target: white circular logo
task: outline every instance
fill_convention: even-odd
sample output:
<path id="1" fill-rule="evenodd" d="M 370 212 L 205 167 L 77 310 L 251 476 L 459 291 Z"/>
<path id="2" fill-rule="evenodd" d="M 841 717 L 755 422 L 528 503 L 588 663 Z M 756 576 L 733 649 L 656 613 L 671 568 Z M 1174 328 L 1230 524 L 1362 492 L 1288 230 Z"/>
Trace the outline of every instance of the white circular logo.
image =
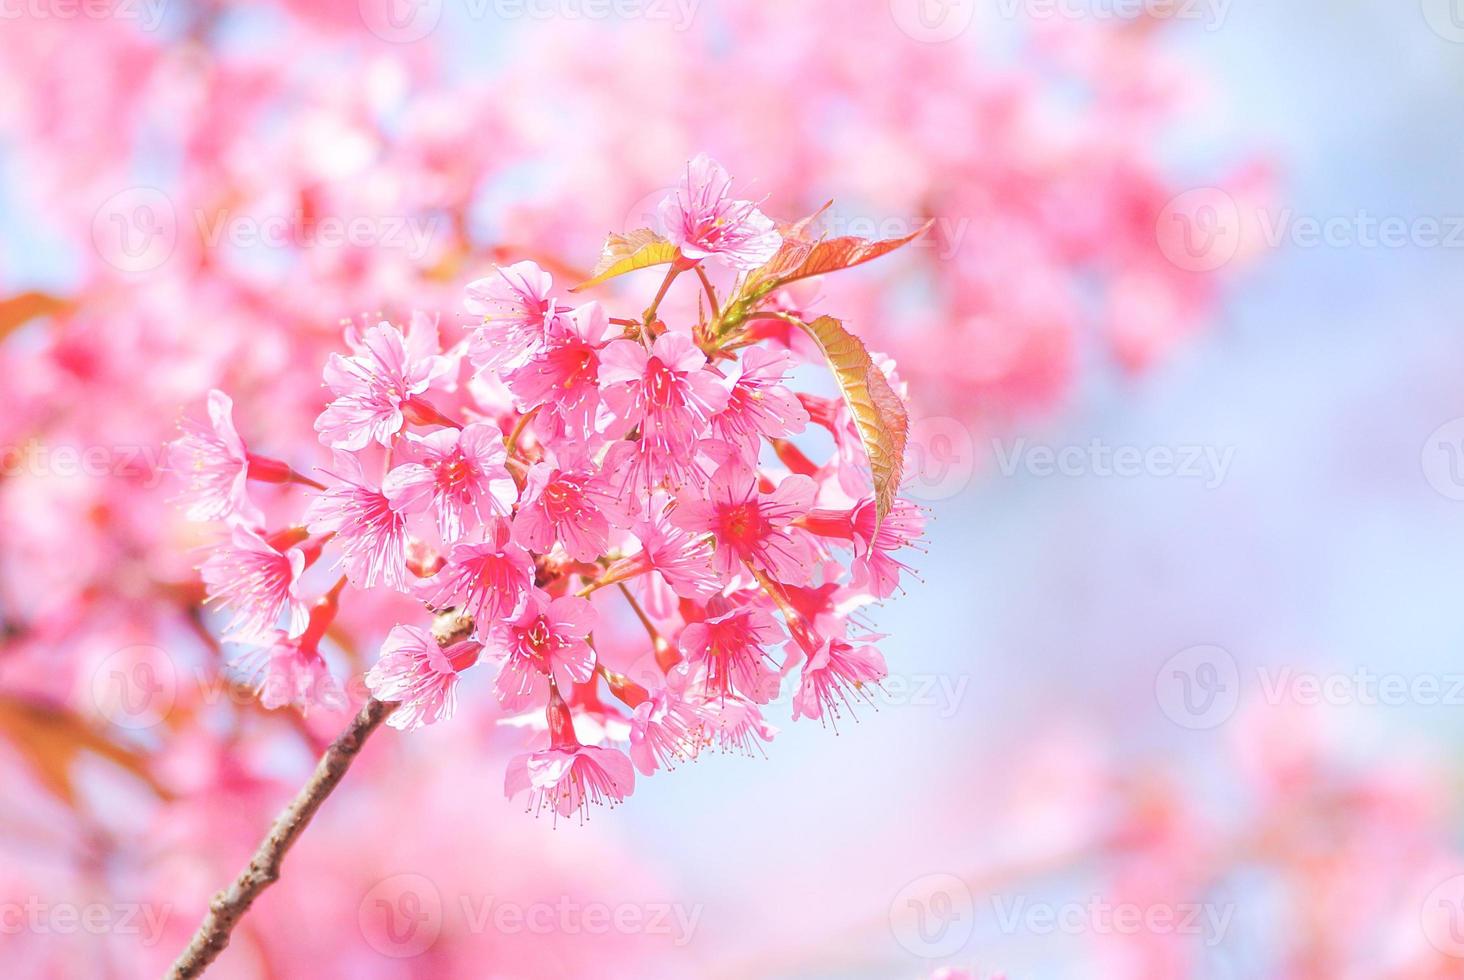
<path id="1" fill-rule="evenodd" d="M 902 493 L 916 499 L 929 501 L 949 499 L 969 486 L 974 475 L 976 463 L 975 441 L 970 429 L 957 419 L 948 417 L 914 419 L 911 424 L 904 462 Z"/>
<path id="2" fill-rule="evenodd" d="M 1424 476 L 1432 488 L 1443 496 L 1456 501 L 1464 501 L 1464 417 L 1449 422 L 1434 431 L 1428 438 L 1423 447 L 1421 457 Z"/>
<path id="3" fill-rule="evenodd" d="M 1431 30 L 1443 40 L 1454 43 L 1464 43 L 1464 5 L 1457 0 L 1421 0 L 1421 7 L 1424 18 Z"/>
<path id="4" fill-rule="evenodd" d="M 358 923 L 362 936 L 373 949 L 385 956 L 401 959 L 419 956 L 433 946 L 441 933 L 443 922 L 443 905 L 440 891 L 432 880 L 421 874 L 405 873 L 391 876 L 379 882 L 366 893 L 358 908 Z"/>
<path id="5" fill-rule="evenodd" d="M 1171 199 L 1156 220 L 1155 235 L 1161 251 L 1170 262 L 1181 269 L 1192 272 L 1212 272 L 1230 263 L 1239 252 L 1242 236 L 1242 224 L 1239 206 L 1232 195 L 1222 189 L 1210 187 L 1187 191 Z"/>
<path id="6" fill-rule="evenodd" d="M 118 727 L 133 730 L 150 728 L 163 722 L 175 704 L 177 692 L 177 672 L 171 657 L 160 647 L 141 644 L 121 649 L 108 655 L 99 662 L 90 677 L 90 696 L 99 714 Z"/>
<path id="7" fill-rule="evenodd" d="M 891 903 L 889 916 L 892 933 L 902 948 L 919 957 L 933 959 L 949 957 L 960 951 L 971 940 L 975 925 L 975 910 L 973 897 L 964 880 L 952 874 L 929 874 L 913 880 L 903 887 Z"/>
<path id="8" fill-rule="evenodd" d="M 913 40 L 924 43 L 943 43 L 954 39 L 968 30 L 973 22 L 976 9 L 976 0 L 889 0 L 890 10 L 895 23 L 902 32 Z"/>
<path id="9" fill-rule="evenodd" d="M 1432 890 L 1425 899 L 1420 912 L 1420 922 L 1427 941 L 1437 950 L 1447 956 L 1455 958 L 1464 958 L 1464 875 L 1456 875 L 1443 882 Z"/>
<path id="10" fill-rule="evenodd" d="M 1230 653 L 1219 646 L 1201 645 L 1183 650 L 1167 660 L 1155 677 L 1155 695 L 1160 708 L 1169 719 L 1182 727 L 1194 730 L 1214 729 L 1228 720 L 1238 708 L 1240 693 L 1240 678 L 1238 666 Z"/>
<path id="11" fill-rule="evenodd" d="M 659 210 L 660 204 L 669 196 L 678 192 L 676 187 L 665 187 L 645 193 L 635 200 L 627 209 L 620 227 L 614 231 L 628 232 L 644 228 L 652 229 L 658 231 L 662 231 Z"/>
<path id="12" fill-rule="evenodd" d="M 441 19 L 443 8 L 442 0 L 358 0 L 358 6 L 363 23 L 372 34 L 384 41 L 395 44 L 409 44 L 423 39 L 436 29 Z"/>
<path id="13" fill-rule="evenodd" d="M 175 209 L 170 198 L 160 190 L 150 187 L 134 187 L 122 191 L 109 198 L 98 208 L 92 223 L 92 239 L 99 256 L 106 262 L 124 273 L 135 274 L 152 271 L 162 266 L 171 256 L 176 246 L 178 233 Z"/>

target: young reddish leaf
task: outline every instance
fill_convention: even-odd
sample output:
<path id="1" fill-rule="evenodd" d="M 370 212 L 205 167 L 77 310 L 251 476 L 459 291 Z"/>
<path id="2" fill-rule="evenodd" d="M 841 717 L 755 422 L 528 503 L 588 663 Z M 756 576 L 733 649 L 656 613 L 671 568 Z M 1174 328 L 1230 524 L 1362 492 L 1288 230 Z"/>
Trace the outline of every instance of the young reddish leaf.
<path id="1" fill-rule="evenodd" d="M 607 239 L 600 259 L 592 273 L 593 277 L 572 288 L 571 292 L 578 292 L 624 274 L 657 265 L 673 263 L 679 256 L 679 248 L 652 229 L 639 229 L 625 234 L 612 233 Z"/>
<path id="2" fill-rule="evenodd" d="M 760 284 L 771 281 L 774 289 L 787 283 L 852 267 L 872 260 L 900 248 L 925 232 L 932 224 L 928 222 L 908 236 L 877 241 L 872 241 L 852 236 L 818 240 L 810 240 L 797 235 L 785 238 L 781 249 L 768 263 L 753 273 L 752 280 Z M 797 226 L 802 231 L 803 222 Z"/>
<path id="3" fill-rule="evenodd" d="M 847 331 L 837 319 L 824 316 L 802 326 L 817 342 L 829 363 L 853 417 L 869 460 L 874 484 L 877 519 L 882 520 L 892 507 L 900 484 L 909 423 L 907 412 L 902 401 L 859 339 Z"/>

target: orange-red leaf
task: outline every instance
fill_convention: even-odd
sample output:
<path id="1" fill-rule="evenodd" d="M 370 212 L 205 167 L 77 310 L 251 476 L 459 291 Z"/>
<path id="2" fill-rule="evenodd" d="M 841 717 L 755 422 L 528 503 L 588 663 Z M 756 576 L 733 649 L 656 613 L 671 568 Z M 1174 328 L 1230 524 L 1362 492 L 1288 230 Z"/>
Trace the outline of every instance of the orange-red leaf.
<path id="1" fill-rule="evenodd" d="M 761 284 L 772 282 L 775 286 L 860 265 L 900 248 L 928 230 L 932 223 L 928 222 L 910 235 L 885 240 L 873 241 L 853 236 L 816 240 L 809 240 L 798 234 L 785 237 L 779 252 L 767 263 L 752 274 L 752 281 Z M 802 223 L 794 228 L 802 230 Z"/>

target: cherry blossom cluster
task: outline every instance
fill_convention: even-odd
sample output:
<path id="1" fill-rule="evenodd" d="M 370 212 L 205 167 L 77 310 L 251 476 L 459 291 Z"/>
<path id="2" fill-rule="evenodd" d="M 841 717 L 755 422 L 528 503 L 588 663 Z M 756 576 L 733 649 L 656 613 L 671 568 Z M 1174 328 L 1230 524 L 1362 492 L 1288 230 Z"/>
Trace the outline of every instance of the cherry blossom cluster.
<path id="1" fill-rule="evenodd" d="M 330 459 L 313 477 L 249 450 L 236 430 L 228 395 L 211 392 L 207 421 L 189 420 L 170 448 L 191 519 L 228 522 L 229 533 L 200 566 L 210 599 L 231 612 L 224 635 L 250 649 L 236 660 L 268 707 L 339 702 L 343 697 L 321 650 L 341 602 L 378 589 L 401 593 L 432 614 L 391 628 L 364 682 L 372 697 L 397 704 L 388 724 L 407 731 L 452 717 L 462 676 L 482 664 L 496 671 L 491 694 L 512 721 L 540 732 L 541 747 L 511 760 L 505 790 L 562 816 L 626 798 L 635 779 L 695 758 L 708 748 L 751 753 L 775 735 L 763 712 L 788 687 L 793 716 L 835 723 L 886 676 L 885 662 L 858 610 L 897 591 L 905 564 L 899 553 L 921 534 L 921 511 L 896 495 L 904 420 L 891 363 L 870 358 L 858 340 L 824 317 L 813 327 L 779 308 L 780 284 L 880 255 L 890 243 L 809 239 L 806 222 L 780 226 L 735 193 L 724 169 L 701 155 L 659 207 L 662 227 L 612 236 L 592 285 L 653 264 L 668 266 L 655 299 L 639 317 L 615 317 L 597 300 L 574 305 L 549 274 L 530 260 L 495 269 L 466 289 L 471 326 L 447 342 L 439 319 L 415 313 L 408 324 L 349 325 L 346 353 L 332 354 L 323 371 L 330 399 L 313 426 Z M 250 481 L 300 486 L 310 498 L 296 519 L 273 531 L 250 498 Z M 789 374 L 807 351 L 824 352 L 838 382 L 832 396 L 792 391 Z M 696 323 L 667 323 L 657 315 L 660 302 L 683 273 L 703 297 Z M 303 595 L 311 567 L 338 568 L 336 582 L 311 604 Z M 834 449 L 824 465 L 809 458 L 816 429 Z M 732 278 L 721 298 L 712 277 Z"/>

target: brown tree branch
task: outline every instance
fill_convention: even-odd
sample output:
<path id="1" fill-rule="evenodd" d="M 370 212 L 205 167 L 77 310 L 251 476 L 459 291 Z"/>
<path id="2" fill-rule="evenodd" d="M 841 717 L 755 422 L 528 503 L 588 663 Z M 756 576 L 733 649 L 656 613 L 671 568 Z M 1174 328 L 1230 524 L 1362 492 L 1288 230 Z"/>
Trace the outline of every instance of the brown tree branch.
<path id="1" fill-rule="evenodd" d="M 208 912 L 189 945 L 176 961 L 168 975 L 169 980 L 183 980 L 200 976 L 228 945 L 233 930 L 258 896 L 278 878 L 285 855 L 303 832 L 318 809 L 341 781 L 370 735 L 395 710 L 396 704 L 371 699 L 324 752 L 311 778 L 279 816 L 247 865 L 234 882 L 211 900 Z"/>

